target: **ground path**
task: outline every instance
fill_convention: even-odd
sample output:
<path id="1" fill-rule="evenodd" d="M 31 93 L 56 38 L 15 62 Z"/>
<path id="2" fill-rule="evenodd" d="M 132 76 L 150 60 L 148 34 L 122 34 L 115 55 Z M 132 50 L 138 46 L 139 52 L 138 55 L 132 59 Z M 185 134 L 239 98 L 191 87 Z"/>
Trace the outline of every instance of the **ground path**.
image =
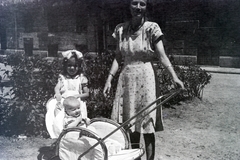
<path id="1" fill-rule="evenodd" d="M 156 134 L 157 139 L 156 141 L 157 145 L 156 152 L 156 160 L 230 160 L 240 160 L 240 74 L 231 74 L 211 73 L 212 75 L 211 83 L 207 85 L 204 90 L 203 101 L 195 100 L 190 103 L 183 103 L 175 109 L 164 109 L 164 113 L 165 131 Z"/>
<path id="2" fill-rule="evenodd" d="M 240 74 L 226 74 L 212 73 L 211 83 L 207 85 L 204 90 L 203 101 L 196 99 L 189 103 L 185 102 L 178 106 L 175 106 L 176 109 L 165 108 L 163 112 L 165 128 L 163 132 L 156 133 L 156 160 L 239 160 L 240 154 L 240 78 Z M 39 138 L 28 138 L 25 140 L 20 140 L 16 138 L 12 138 L 0 137 L 0 160 L 30 160 L 37 159 L 39 147 L 48 146 L 52 144 L 54 140 Z M 143 156 L 141 160 L 145 160 L 145 156 Z"/>

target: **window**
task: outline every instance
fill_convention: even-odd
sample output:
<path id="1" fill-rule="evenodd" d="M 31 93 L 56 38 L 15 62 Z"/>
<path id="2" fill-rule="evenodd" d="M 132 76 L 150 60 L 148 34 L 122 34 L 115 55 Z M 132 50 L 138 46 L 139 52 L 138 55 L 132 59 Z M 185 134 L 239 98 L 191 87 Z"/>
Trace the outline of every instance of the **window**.
<path id="1" fill-rule="evenodd" d="M 49 44 L 48 47 L 48 57 L 57 57 L 58 55 L 58 44 Z"/>
<path id="2" fill-rule="evenodd" d="M 47 16 L 48 30 L 50 32 L 58 32 L 58 20 L 59 22 L 58 17 L 58 13 L 57 15 L 54 11 L 54 8 L 53 11 L 49 11 Z"/>
<path id="3" fill-rule="evenodd" d="M 23 38 L 24 43 L 24 47 L 25 55 L 28 56 L 33 56 L 33 38 Z"/>

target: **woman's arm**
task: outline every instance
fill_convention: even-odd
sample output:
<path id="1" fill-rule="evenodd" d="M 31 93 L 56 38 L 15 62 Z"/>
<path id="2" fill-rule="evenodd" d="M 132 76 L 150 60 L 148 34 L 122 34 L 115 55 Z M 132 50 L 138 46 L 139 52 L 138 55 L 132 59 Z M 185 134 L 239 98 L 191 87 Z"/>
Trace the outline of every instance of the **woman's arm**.
<path id="1" fill-rule="evenodd" d="M 119 65 L 116 59 L 116 57 L 113 61 L 109 74 L 106 82 L 105 85 L 103 92 L 104 96 L 106 97 L 109 92 L 110 92 L 111 86 L 111 82 L 117 71 L 118 71 Z"/>
<path id="2" fill-rule="evenodd" d="M 162 40 L 158 41 L 155 45 L 155 51 L 158 55 L 160 61 L 163 65 L 168 71 L 171 75 L 173 79 L 174 82 L 181 86 L 181 88 L 184 88 L 183 82 L 180 80 L 179 79 L 175 72 L 171 63 L 165 52 Z"/>

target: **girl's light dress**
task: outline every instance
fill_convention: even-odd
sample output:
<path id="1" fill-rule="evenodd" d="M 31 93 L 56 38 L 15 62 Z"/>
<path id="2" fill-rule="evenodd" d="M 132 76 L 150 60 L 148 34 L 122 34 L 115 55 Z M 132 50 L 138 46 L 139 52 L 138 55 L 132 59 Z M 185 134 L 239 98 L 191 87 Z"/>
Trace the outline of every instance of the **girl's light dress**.
<path id="1" fill-rule="evenodd" d="M 156 99 L 156 89 L 155 76 L 153 68 L 151 63 L 153 60 L 157 60 L 157 56 L 154 52 L 153 48 L 154 46 L 154 42 L 163 35 L 161 30 L 157 23 L 151 22 L 146 21 L 143 25 L 138 31 L 134 32 L 130 29 L 131 27 L 129 23 L 130 22 L 122 23 L 116 26 L 113 36 L 117 41 L 118 46 L 117 47 L 118 52 L 117 53 L 116 58 L 121 57 L 123 61 L 123 68 L 120 74 L 117 87 L 113 108 L 111 118 L 117 122 L 121 123 L 127 120 L 136 114 L 139 110 L 148 105 Z M 131 127 L 132 132 L 136 131 L 142 133 L 151 133 L 155 132 L 156 116 L 156 110 L 151 113 L 147 114 L 145 118 L 143 118 L 147 111 L 146 111 L 131 122 L 132 123 L 136 122 L 135 126 Z M 156 105 L 153 105 L 148 111 L 152 109 Z M 161 125 L 163 120 L 160 117 Z M 162 125 L 161 128 L 157 130 L 162 130 Z M 161 116 L 161 114 L 157 116 Z"/>
<path id="2" fill-rule="evenodd" d="M 81 94 L 83 93 L 82 89 L 84 85 L 86 85 L 88 83 L 88 79 L 82 74 L 75 76 L 77 77 L 72 78 L 68 78 L 60 74 L 59 76 L 59 80 L 61 84 L 60 88 L 60 92 L 63 98 L 61 99 L 63 100 L 68 97 L 76 95 Z M 81 104 L 81 110 L 82 116 L 83 118 L 87 118 L 87 115 L 86 102 L 82 101 L 79 97 L 78 101 L 79 100 Z"/>
<path id="3" fill-rule="evenodd" d="M 62 96 L 61 104 L 65 98 L 69 96 L 72 96 L 80 94 L 82 94 L 83 91 L 82 90 L 83 85 L 86 85 L 88 82 L 87 78 L 83 75 L 77 75 L 77 76 L 73 78 L 69 78 L 64 76 L 61 74 L 60 73 L 58 81 L 60 84 L 60 92 Z M 54 111 L 57 106 L 57 100 L 54 98 L 48 102 L 46 107 L 47 109 L 47 111 L 45 120 L 46 122 L 46 126 L 51 138 L 57 138 L 61 132 L 63 128 L 64 109 L 61 110 L 55 118 L 54 113 Z M 87 115 L 86 102 L 82 101 L 79 97 L 78 101 L 79 99 L 81 106 L 81 113 L 83 118 L 87 118 Z"/>

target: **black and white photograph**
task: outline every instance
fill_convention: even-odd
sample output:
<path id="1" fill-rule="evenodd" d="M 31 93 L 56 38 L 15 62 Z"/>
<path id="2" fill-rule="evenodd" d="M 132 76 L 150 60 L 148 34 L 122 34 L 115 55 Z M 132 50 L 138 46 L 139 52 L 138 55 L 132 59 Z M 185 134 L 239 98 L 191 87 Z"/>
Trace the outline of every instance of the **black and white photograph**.
<path id="1" fill-rule="evenodd" d="M 0 0 L 0 156 L 0 160 L 240 160 L 240 23 L 240 0 L 234 0 Z"/>

